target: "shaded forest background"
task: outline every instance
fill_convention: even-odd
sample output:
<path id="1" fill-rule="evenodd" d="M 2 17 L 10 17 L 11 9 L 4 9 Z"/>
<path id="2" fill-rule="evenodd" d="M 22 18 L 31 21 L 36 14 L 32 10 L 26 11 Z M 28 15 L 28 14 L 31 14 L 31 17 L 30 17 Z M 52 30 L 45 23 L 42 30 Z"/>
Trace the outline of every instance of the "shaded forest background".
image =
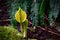
<path id="1" fill-rule="evenodd" d="M 7 26 L 12 25 L 16 27 L 16 26 L 19 26 L 19 23 L 17 22 L 16 21 L 14 18 L 15 11 L 17 11 L 19 6 L 24 10 L 25 10 L 28 16 L 29 24 L 28 33 L 28 37 L 31 38 L 43 39 L 42 40 L 47 38 L 48 40 L 50 38 L 52 40 L 60 40 L 59 36 L 60 38 L 60 32 L 59 32 L 54 28 L 57 27 L 57 24 L 60 28 L 59 24 L 60 26 L 60 0 L 37 0 L 35 3 L 34 0 L 24 0 L 26 1 L 22 0 L 17 0 L 19 1 L 15 0 L 0 0 L 0 26 Z M 36 29 L 33 28 L 36 27 Z M 30 31 L 33 30 L 35 31 Z M 41 27 L 40 28 L 40 26 L 41 26 Z M 20 27 L 18 27 L 18 28 L 19 28 Z M 30 28 L 30 29 L 29 30 L 29 28 Z M 48 31 L 47 32 L 47 30 L 48 30 Z M 38 32 L 37 33 L 37 31 L 38 31 Z M 49 32 L 50 31 L 52 32 Z M 40 35 L 40 36 L 39 37 L 39 35 Z M 37 37 L 38 37 L 39 38 L 37 38 Z"/>

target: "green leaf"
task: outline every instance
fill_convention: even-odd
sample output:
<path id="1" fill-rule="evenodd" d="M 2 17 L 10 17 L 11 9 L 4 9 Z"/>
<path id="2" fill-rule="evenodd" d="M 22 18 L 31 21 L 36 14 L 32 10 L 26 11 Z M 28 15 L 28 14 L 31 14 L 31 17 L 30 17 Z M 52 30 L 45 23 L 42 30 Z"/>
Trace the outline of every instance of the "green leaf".
<path id="1" fill-rule="evenodd" d="M 44 20 L 44 15 L 45 11 L 46 3 L 47 0 L 42 0 L 42 1 L 39 6 L 39 21 L 42 26 L 44 26 L 45 25 Z"/>
<path id="2" fill-rule="evenodd" d="M 27 19 L 22 23 L 23 25 L 23 37 L 27 37 L 27 33 L 28 23 L 28 19 Z"/>

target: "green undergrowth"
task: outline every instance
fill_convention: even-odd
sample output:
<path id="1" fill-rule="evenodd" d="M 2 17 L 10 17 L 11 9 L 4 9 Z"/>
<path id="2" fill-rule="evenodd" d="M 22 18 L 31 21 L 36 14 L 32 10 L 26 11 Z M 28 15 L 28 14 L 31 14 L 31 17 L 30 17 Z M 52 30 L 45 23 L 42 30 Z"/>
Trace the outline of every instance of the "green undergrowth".
<path id="1" fill-rule="evenodd" d="M 0 27 L 0 40 L 22 40 L 22 37 L 20 36 L 22 36 L 20 32 L 17 32 L 19 31 L 11 27 L 7 27 L 3 26 L 5 27 L 1 26 Z"/>

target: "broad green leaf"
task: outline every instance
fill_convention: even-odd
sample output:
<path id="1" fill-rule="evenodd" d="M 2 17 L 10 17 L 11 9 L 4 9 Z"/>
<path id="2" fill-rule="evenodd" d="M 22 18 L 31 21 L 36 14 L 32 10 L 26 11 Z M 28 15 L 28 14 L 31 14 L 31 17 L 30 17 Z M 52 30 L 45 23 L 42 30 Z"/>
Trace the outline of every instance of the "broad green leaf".
<path id="1" fill-rule="evenodd" d="M 26 19 L 24 23 L 23 21 L 23 37 L 27 37 L 27 33 L 28 23 L 28 19 Z"/>

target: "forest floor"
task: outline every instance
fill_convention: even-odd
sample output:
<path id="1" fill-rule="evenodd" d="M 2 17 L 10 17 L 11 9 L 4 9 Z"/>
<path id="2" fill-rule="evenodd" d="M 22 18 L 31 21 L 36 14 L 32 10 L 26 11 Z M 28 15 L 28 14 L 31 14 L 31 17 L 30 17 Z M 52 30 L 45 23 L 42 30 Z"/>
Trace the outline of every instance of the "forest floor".
<path id="1" fill-rule="evenodd" d="M 27 35 L 29 39 L 30 40 L 31 39 L 44 40 L 60 40 L 60 26 L 55 27 L 57 28 L 52 28 L 48 27 L 44 28 L 40 26 L 39 26 L 35 29 L 32 28 L 30 24 L 30 27 L 28 27 L 28 35 Z M 9 20 L 5 21 L 4 23 L 4 21 L 0 21 L 0 25 L 5 26 L 9 26 L 10 24 Z"/>
<path id="2" fill-rule="evenodd" d="M 56 28 L 47 28 L 37 27 L 34 31 L 28 30 L 28 37 L 31 38 L 36 38 L 38 40 L 60 40 L 60 30 L 59 32 L 60 28 L 60 27 L 55 29 Z M 34 30 L 31 28 L 30 28 L 30 29 Z"/>

